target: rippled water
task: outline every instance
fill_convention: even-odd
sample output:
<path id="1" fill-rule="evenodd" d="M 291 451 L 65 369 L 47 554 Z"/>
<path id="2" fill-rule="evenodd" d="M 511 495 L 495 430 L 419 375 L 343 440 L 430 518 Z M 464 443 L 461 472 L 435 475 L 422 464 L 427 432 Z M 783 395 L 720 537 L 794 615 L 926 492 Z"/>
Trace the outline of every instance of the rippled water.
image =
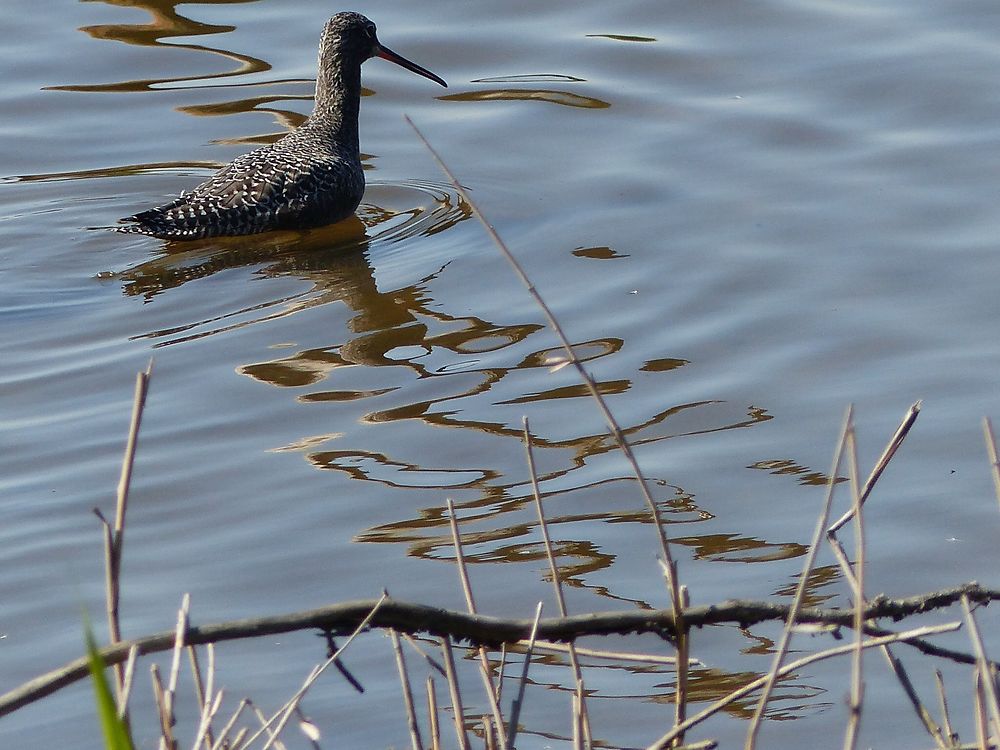
<path id="1" fill-rule="evenodd" d="M 995 584 L 998 519 L 978 419 L 1000 412 L 997 259 L 1000 124 L 998 6 L 980 1 L 943 4 L 778 2 L 367 4 L 385 44 L 446 78 L 448 92 L 378 59 L 365 65 L 361 129 L 369 186 L 357 220 L 322 229 L 176 245 L 97 229 L 191 187 L 217 166 L 299 124 L 310 109 L 318 31 L 333 8 L 286 2 L 86 3 L 50 8 L 9 0 L 2 27 L 5 85 L 0 92 L 0 419 L 1 670 L 4 690 L 80 654 L 80 603 L 96 615 L 103 607 L 100 530 L 91 508 L 111 509 L 136 372 L 155 358 L 127 525 L 122 610 L 126 637 L 170 628 L 182 592 L 192 592 L 195 622 L 283 612 L 377 594 L 462 608 L 443 502 L 456 501 L 481 610 L 527 616 L 550 593 L 520 433 L 528 415 L 571 612 L 666 605 L 652 529 L 628 470 L 571 368 L 552 369 L 558 346 L 543 317 L 401 117 L 409 113 L 459 174 L 568 330 L 651 477 L 693 602 L 790 595 L 813 524 L 844 407 L 856 403 L 863 466 L 870 466 L 911 401 L 924 398 L 924 413 L 869 503 L 869 590 L 904 595 L 973 579 Z M 368 688 L 360 697 L 335 679 L 305 707 L 335 744 L 402 747 L 408 740 L 389 645 L 373 635 L 347 661 Z M 642 747 L 672 720 L 673 672 L 647 667 L 588 667 L 591 718 L 601 741 Z M 290 694 L 323 650 L 312 634 L 221 649 L 222 681 L 270 709 Z M 844 727 L 845 666 L 820 664 L 779 689 L 763 738 L 792 746 Z M 776 628 L 718 628 L 695 634 L 692 691 L 700 706 L 767 667 Z M 97 733 L 87 686 L 74 686 L 0 722 L 4 747 L 94 745 Z M 569 672 L 543 665 L 534 673 L 521 748 L 560 744 L 569 734 Z M 864 741 L 909 748 L 927 741 L 898 689 L 871 658 Z M 810 584 L 811 601 L 847 605 L 847 588 L 828 557 Z M 706 727 L 701 735 L 739 742 L 752 701 Z M 956 697 L 964 740 L 974 735 L 964 693 Z M 470 681 L 468 719 L 488 710 Z M 915 659 L 916 680 L 930 694 L 929 664 Z M 636 638 L 625 647 L 662 652 L 662 644 Z M 946 674 L 965 690 L 965 673 Z"/>

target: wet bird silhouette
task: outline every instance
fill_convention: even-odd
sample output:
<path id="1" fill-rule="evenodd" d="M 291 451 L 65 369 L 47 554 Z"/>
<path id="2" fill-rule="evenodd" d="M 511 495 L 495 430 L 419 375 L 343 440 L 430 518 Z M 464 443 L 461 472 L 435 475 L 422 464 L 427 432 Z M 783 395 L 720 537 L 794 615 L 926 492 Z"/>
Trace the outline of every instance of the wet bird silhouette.
<path id="1" fill-rule="evenodd" d="M 359 148 L 358 121 L 361 87 L 361 64 L 376 55 L 445 86 L 445 80 L 379 44 L 374 23 L 359 13 L 344 12 L 334 15 L 325 25 L 320 42 L 314 111 L 301 126 L 274 143 L 242 155 L 201 184 L 168 203 L 119 220 L 130 224 L 115 228 L 120 232 L 139 233 L 170 240 L 186 240 L 228 235 L 245 235 L 276 229 L 296 229 L 333 223 L 352 215 L 362 199 L 365 183 Z"/>

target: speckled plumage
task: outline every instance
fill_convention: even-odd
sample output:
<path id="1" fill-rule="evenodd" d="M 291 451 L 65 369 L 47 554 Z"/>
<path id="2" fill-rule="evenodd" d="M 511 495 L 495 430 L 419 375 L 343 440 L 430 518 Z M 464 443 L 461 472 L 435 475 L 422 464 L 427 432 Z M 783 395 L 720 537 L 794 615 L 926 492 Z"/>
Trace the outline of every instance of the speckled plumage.
<path id="1" fill-rule="evenodd" d="M 358 139 L 358 116 L 361 87 L 361 63 L 374 56 L 381 56 L 446 86 L 442 79 L 379 44 L 373 23 L 358 13 L 337 13 L 327 22 L 321 38 L 314 110 L 310 117 L 297 129 L 276 142 L 240 156 L 203 183 L 170 202 L 120 220 L 129 223 L 117 230 L 175 240 L 197 239 L 225 235 L 245 235 L 269 230 L 301 228 L 332 223 L 351 216 L 361 201 L 365 186 Z"/>

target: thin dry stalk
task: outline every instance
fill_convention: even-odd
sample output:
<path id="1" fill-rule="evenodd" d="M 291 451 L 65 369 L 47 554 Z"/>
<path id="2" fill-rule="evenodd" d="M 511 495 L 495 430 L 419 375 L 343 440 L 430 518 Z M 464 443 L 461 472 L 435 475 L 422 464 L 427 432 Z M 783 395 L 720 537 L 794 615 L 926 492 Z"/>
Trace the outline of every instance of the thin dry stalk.
<path id="1" fill-rule="evenodd" d="M 404 703 L 413 750 L 423 750 L 423 744 L 417 719 L 410 682 L 403 653 L 401 648 L 399 635 L 393 628 L 389 632 L 402 687 Z"/>
<path id="2" fill-rule="evenodd" d="M 863 489 L 859 492 L 856 485 L 858 475 L 856 461 L 856 447 L 852 448 L 853 464 L 851 477 L 853 494 L 855 500 L 850 510 L 828 529 L 828 540 L 846 578 L 855 591 L 857 606 L 862 606 L 857 596 L 857 590 L 863 591 L 863 561 L 858 561 L 859 575 L 855 576 L 842 545 L 835 535 L 837 530 L 845 523 L 859 514 L 863 503 L 870 494 L 876 483 L 908 432 L 920 411 L 921 401 L 911 406 L 897 430 L 887 445 L 868 478 Z M 882 652 L 923 724 L 938 745 L 943 747 L 944 741 L 941 731 L 919 698 L 902 664 L 892 653 L 888 647 L 883 647 Z M 859 694 L 856 684 L 852 692 L 852 717 L 856 698 Z M 857 445 L 852 426 L 852 446 Z"/>
<path id="3" fill-rule="evenodd" d="M 502 643 L 500 649 L 500 658 L 497 673 L 496 686 L 497 684 L 497 699 L 498 703 L 502 703 L 502 696 L 505 678 L 505 671 L 507 660 L 507 643 Z"/>
<path id="4" fill-rule="evenodd" d="M 582 681 L 577 681 L 573 704 L 574 716 L 574 732 L 583 750 L 592 750 L 592 745 L 585 731 L 584 716 L 584 687 Z"/>
<path id="5" fill-rule="evenodd" d="M 182 602 L 178 612 L 178 617 L 175 632 L 175 641 L 172 655 L 171 668 L 168 680 L 168 684 L 163 694 L 163 709 L 172 728 L 176 722 L 173 709 L 176 692 L 182 653 L 185 645 L 184 640 L 188 627 L 188 616 L 190 605 L 190 595 L 185 593 L 182 598 Z"/>
<path id="6" fill-rule="evenodd" d="M 262 726 L 256 735 L 251 736 L 245 743 L 244 747 L 251 745 L 256 737 L 263 731 L 267 734 L 268 740 L 263 748 L 274 746 L 275 750 L 284 750 L 284 746 L 279 737 L 280 733 L 283 729 L 284 724 L 272 730 L 269 725 L 273 718 L 268 720 L 256 705 L 252 705 L 253 711 Z M 293 714 L 297 702 L 289 707 L 289 716 Z M 315 674 L 316 667 L 314 668 L 312 674 Z"/>
<path id="7" fill-rule="evenodd" d="M 527 461 L 530 477 L 533 497 L 554 590 L 560 616 L 565 618 L 568 614 L 557 564 L 543 508 L 528 418 L 524 416 L 523 424 Z M 575 643 L 568 643 L 568 653 L 575 681 L 583 682 L 583 675 Z M 585 696 L 581 711 L 583 718 L 583 731 L 589 743 L 591 737 L 591 730 Z"/>
<path id="8" fill-rule="evenodd" d="M 847 410 L 828 480 L 826 495 L 803 566 L 786 623 L 779 641 L 772 666 L 764 684 L 762 692 L 750 725 L 745 745 L 746 750 L 754 750 L 761 720 L 775 683 L 781 664 L 789 645 L 793 628 L 804 597 L 806 588 L 819 546 L 819 541 L 827 521 L 848 434 L 853 425 L 853 406 Z M 677 727 L 685 726 L 682 721 Z"/>
<path id="9" fill-rule="evenodd" d="M 486 715 L 483 715 L 482 719 L 484 738 L 484 745 L 486 750 L 498 750 L 496 743 L 493 726 L 490 716 Z"/>
<path id="10" fill-rule="evenodd" d="M 939 748 L 947 748 L 953 743 L 945 738 L 940 727 L 935 721 L 929 710 L 922 702 L 900 659 L 893 652 L 889 646 L 881 646 L 880 650 L 890 668 L 898 680 L 920 721 Z M 827 540 L 846 580 L 852 589 L 856 589 L 857 585 L 852 566 L 840 541 L 834 534 L 827 534 Z"/>
<path id="11" fill-rule="evenodd" d="M 458 684 L 452 647 L 450 639 L 445 637 L 440 639 L 446 673 L 446 677 L 448 682 L 456 733 L 458 739 L 460 750 L 470 750 L 469 740 L 464 723 L 464 709 Z"/>
<path id="12" fill-rule="evenodd" d="M 538 602 L 532 630 L 524 657 L 521 673 L 518 684 L 517 694 L 512 703 L 507 735 L 508 743 L 507 747 L 514 748 L 516 744 L 516 737 L 518 729 L 518 723 L 522 706 L 529 668 L 534 646 L 537 630 L 543 607 L 543 602 Z"/>
<path id="13" fill-rule="evenodd" d="M 582 712 L 580 708 L 580 696 L 578 691 L 573 691 L 571 703 L 572 737 L 572 747 L 576 750 L 583 750 L 583 745 L 582 738 L 583 734 L 582 729 Z"/>
<path id="14" fill-rule="evenodd" d="M 151 667 L 151 676 L 155 703 L 157 707 L 161 730 L 161 735 L 158 748 L 171 750 L 175 750 L 176 744 L 172 732 L 173 719 L 169 709 L 158 665 L 154 663 Z"/>
<path id="15" fill-rule="evenodd" d="M 977 741 L 979 750 L 989 750 L 989 735 L 987 713 L 985 706 L 986 700 L 983 689 L 984 675 L 978 666 L 973 670 L 974 686 L 974 699 L 977 736 Z"/>
<path id="16" fill-rule="evenodd" d="M 681 725 L 686 717 L 686 708 L 688 680 L 688 665 L 690 641 L 690 630 L 684 626 L 683 612 L 689 605 L 688 587 L 682 585 L 680 591 L 682 609 L 676 612 L 678 630 L 676 644 L 676 675 L 675 726 Z M 685 739 L 682 732 L 676 739 L 676 744 L 681 745 Z M 661 562 L 665 567 L 667 563 Z"/>
<path id="17" fill-rule="evenodd" d="M 899 426 L 883 452 L 861 490 L 860 505 L 864 504 L 878 480 L 912 427 L 922 407 L 922 401 L 918 401 L 911 405 Z M 832 524 L 828 529 L 828 533 L 834 533 L 852 519 L 853 507 Z"/>
<path id="18" fill-rule="evenodd" d="M 204 713 L 206 705 L 212 699 L 214 687 L 215 662 L 214 651 L 214 644 L 208 644 L 207 649 L 209 661 L 207 680 L 207 688 L 203 681 L 200 663 L 196 648 L 192 645 L 187 648 L 196 698 L 200 709 Z M 210 750 L 215 741 L 210 722 L 204 733 L 204 739 L 206 750 Z"/>
<path id="19" fill-rule="evenodd" d="M 483 683 L 489 700 L 499 742 L 502 747 L 507 748 L 507 743 L 503 726 L 503 720 L 496 687 L 492 677 L 492 672 L 485 646 L 479 646 L 477 650 L 479 658 Z M 476 608 L 469 580 L 453 502 L 450 498 L 446 500 L 449 516 L 450 525 L 456 556 L 456 560 L 463 589 L 470 614 L 477 614 Z"/>
<path id="20" fill-rule="evenodd" d="M 851 484 L 853 499 L 853 518 L 855 530 L 855 573 L 853 577 L 855 646 L 852 656 L 852 671 L 851 690 L 849 702 L 849 719 L 844 742 L 844 750 L 855 750 L 862 711 L 864 691 L 864 685 L 862 677 L 863 652 L 861 647 L 864 639 L 864 615 L 866 604 L 864 589 L 865 561 L 865 542 L 861 498 L 858 482 L 859 473 L 857 455 L 856 435 L 853 422 L 847 432 Z"/>
<path id="21" fill-rule="evenodd" d="M 323 663 L 313 668 L 301 687 L 279 710 L 263 723 L 262 727 L 246 741 L 247 745 L 252 744 L 264 731 L 268 731 L 270 738 L 261 750 L 266 750 L 276 739 L 292 715 L 300 700 L 324 671 L 334 663 L 359 634 L 365 630 L 381 606 L 387 600 L 388 596 L 384 593 L 365 618 L 361 621 L 342 646 Z M 277 720 L 277 724 L 273 733 L 268 727 Z"/>
<path id="22" fill-rule="evenodd" d="M 138 646 L 134 645 L 129 650 L 128 658 L 125 663 L 123 677 L 123 682 L 119 691 L 117 707 L 117 714 L 120 719 L 125 719 L 127 714 L 128 704 L 134 677 L 135 668 L 139 651 Z"/>
<path id="23" fill-rule="evenodd" d="M 195 645 L 188 645 L 186 649 L 189 658 L 189 662 L 195 695 L 199 709 L 203 710 L 207 701 L 211 699 L 211 689 L 207 690 L 208 694 L 206 698 L 206 691 L 201 672 L 200 662 Z"/>
<path id="24" fill-rule="evenodd" d="M 438 721 L 438 711 L 435 684 L 432 676 L 428 675 L 426 682 L 426 689 L 428 705 L 428 714 L 431 742 L 431 750 L 440 750 L 440 729 Z"/>
<path id="25" fill-rule="evenodd" d="M 95 509 L 104 526 L 105 556 L 106 611 L 109 629 L 109 642 L 113 644 L 121 641 L 120 618 L 120 587 L 121 565 L 127 504 L 139 433 L 153 362 L 151 358 L 145 371 L 137 373 L 131 419 L 116 495 L 116 512 L 113 526 Z M 115 665 L 116 688 L 119 705 L 123 703 L 124 674 L 121 665 Z"/>
<path id="26" fill-rule="evenodd" d="M 998 455 L 996 440 L 991 421 L 988 417 L 984 417 L 983 422 L 984 435 L 989 457 L 994 484 L 995 492 L 998 502 L 1000 502 L 1000 459 Z"/>
<path id="27" fill-rule="evenodd" d="M 555 316 L 518 261 L 454 174 L 409 117 L 405 116 L 406 120 L 447 177 L 452 185 L 469 207 L 543 313 L 549 325 L 558 338 L 567 355 L 603 416 L 610 433 L 615 440 L 630 466 L 653 519 L 663 559 L 667 562 L 671 571 L 675 570 L 662 518 L 630 443 L 593 379 L 587 371 Z M 673 578 L 669 583 L 672 603 L 676 611 L 680 609 L 679 582 Z"/>
<path id="28" fill-rule="evenodd" d="M 445 670 L 441 663 L 436 659 L 425 649 L 424 649 L 412 635 L 408 633 L 401 633 L 403 638 L 417 653 L 421 655 L 430 667 L 439 673 L 440 675 L 445 676 Z"/>
<path id="29" fill-rule="evenodd" d="M 954 731 L 951 721 L 946 693 L 942 673 L 940 669 L 935 669 L 934 673 L 938 693 L 943 725 L 947 737 L 947 741 L 949 746 L 956 744 L 958 740 L 958 736 Z"/>
<path id="30" fill-rule="evenodd" d="M 221 750 L 227 741 L 228 735 L 244 710 L 250 703 L 249 699 L 243 698 L 240 702 L 234 712 L 226 723 L 220 730 L 218 737 L 212 745 L 211 750 Z M 237 742 L 231 742 L 227 747 L 234 748 L 237 746 Z"/>
<path id="31" fill-rule="evenodd" d="M 986 699 L 986 704 L 993 723 L 993 730 L 997 737 L 1000 738 L 1000 703 L 997 692 L 996 682 L 985 652 L 985 648 L 967 596 L 963 596 L 960 601 L 968 631 L 977 659 L 977 665 L 981 675 Z"/>
<path id="32" fill-rule="evenodd" d="M 951 728 L 944 730 L 937 724 L 929 710 L 920 699 L 912 682 L 901 661 L 895 655 L 887 645 L 880 648 L 890 668 L 896 676 L 922 724 L 940 749 L 949 748 L 955 741 L 949 737 Z M 949 718 L 945 714 L 945 722 Z"/>
<path id="33" fill-rule="evenodd" d="M 575 646 L 574 651 L 580 656 L 596 658 L 606 660 L 631 662 L 673 666 L 677 661 L 675 657 L 640 653 L 611 651 Z M 573 645 L 537 640 L 535 644 L 535 650 L 557 653 L 568 653 Z M 689 658 L 688 664 L 695 666 L 702 665 L 701 661 L 695 658 Z M 517 645 L 526 646 L 528 641 L 520 640 Z"/>
<path id="34" fill-rule="evenodd" d="M 249 731 L 249 727 L 242 727 L 237 733 L 232 740 L 228 747 L 219 744 L 212 750 L 243 750 L 246 746 L 244 741 Z"/>
<path id="35" fill-rule="evenodd" d="M 736 701 L 764 686 L 772 678 L 769 674 L 750 682 L 725 696 L 688 719 L 682 725 L 673 728 L 649 746 L 646 750 L 663 750 L 670 745 L 679 732 L 684 732 L 714 715 Z M 909 641 L 931 635 L 956 631 L 961 625 L 958 621 L 935 626 L 927 626 L 867 640 L 861 646 L 866 649 L 892 643 Z M 777 677 L 781 678 L 815 662 L 852 653 L 855 647 L 853 643 L 809 655 L 784 666 L 778 672 Z"/>
<path id="36" fill-rule="evenodd" d="M 212 719 L 218 711 L 220 707 L 224 692 L 222 689 L 202 708 L 198 727 L 192 747 L 192 750 L 198 750 L 198 747 L 204 742 L 207 748 L 212 748 L 208 741 L 208 733 Z"/>

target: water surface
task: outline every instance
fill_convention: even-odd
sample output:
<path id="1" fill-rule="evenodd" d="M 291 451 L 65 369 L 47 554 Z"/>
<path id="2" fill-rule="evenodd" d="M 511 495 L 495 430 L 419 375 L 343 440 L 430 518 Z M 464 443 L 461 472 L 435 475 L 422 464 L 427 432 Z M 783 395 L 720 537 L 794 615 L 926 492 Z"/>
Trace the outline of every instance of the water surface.
<path id="1" fill-rule="evenodd" d="M 127 637 L 171 627 L 182 592 L 191 592 L 196 622 L 277 613 L 378 594 L 462 608 L 443 503 L 455 500 L 481 610 L 528 615 L 540 598 L 554 611 L 524 456 L 521 418 L 528 416 L 571 612 L 667 605 L 651 529 L 633 479 L 571 368 L 553 369 L 557 343 L 542 315 L 402 119 L 408 113 L 430 137 L 506 239 L 571 336 L 630 439 L 653 486 L 693 602 L 790 596 L 814 521 L 844 407 L 856 403 L 862 466 L 870 466 L 911 401 L 924 398 L 924 413 L 869 504 L 869 589 L 902 596 L 973 579 L 995 586 L 997 516 L 978 419 L 998 412 L 997 187 L 1000 135 L 998 9 L 990 3 L 677 2 L 366 5 L 385 44 L 448 79 L 447 91 L 378 59 L 365 64 L 361 130 L 369 188 L 357 219 L 332 228 L 178 246 L 97 229 L 191 187 L 217 166 L 299 124 L 311 107 L 316 39 L 331 9 L 289 2 L 77 3 L 52 14 L 21 0 L 6 5 L 0 119 L 0 324 L 3 448 L 0 458 L 3 690 L 80 654 L 80 602 L 96 615 L 103 609 L 100 531 L 91 509 L 111 510 L 136 371 L 155 361 L 129 511 L 121 611 Z M 408 739 L 388 644 L 371 635 L 349 661 L 368 689 L 361 697 L 335 678 L 305 707 L 333 741 L 348 746 L 402 746 Z M 594 666 L 586 671 L 596 736 L 615 746 L 645 746 L 672 720 L 673 673 L 648 667 Z M 293 691 L 323 649 L 312 634 L 221 649 L 224 683 L 271 709 Z M 780 689 L 763 736 L 793 746 L 844 727 L 845 666 L 820 664 Z M 697 632 L 694 696 L 705 703 L 767 668 L 776 627 Z M 0 722 L 4 745 L 45 747 L 97 742 L 88 687 L 76 686 Z M 569 672 L 547 665 L 535 672 L 522 747 L 562 746 L 569 733 Z M 897 689 L 871 658 L 865 741 L 904 748 L 926 740 Z M 814 603 L 848 605 L 847 586 L 824 558 L 808 593 Z M 739 742 L 753 703 L 741 703 L 698 735 Z M 468 720 L 487 710 L 470 670 Z M 653 639 L 624 639 L 623 648 L 663 651 Z M 926 694 L 930 664 L 910 656 Z M 958 728 L 971 739 L 971 713 Z"/>

